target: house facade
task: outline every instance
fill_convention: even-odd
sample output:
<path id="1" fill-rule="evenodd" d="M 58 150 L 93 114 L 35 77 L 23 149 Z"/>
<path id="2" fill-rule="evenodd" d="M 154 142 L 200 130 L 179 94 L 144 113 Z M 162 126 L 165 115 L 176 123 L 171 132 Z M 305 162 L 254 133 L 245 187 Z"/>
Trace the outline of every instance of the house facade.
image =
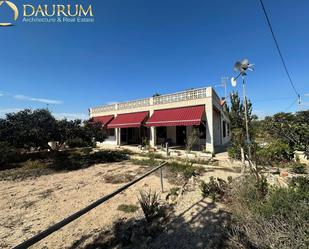
<path id="1" fill-rule="evenodd" d="M 204 88 L 192 89 L 181 92 L 156 96 L 148 98 L 90 108 L 89 113 L 90 117 L 93 122 L 100 122 L 107 132 L 107 138 L 102 144 L 106 144 L 118 146 L 125 145 L 141 145 L 147 143 L 152 147 L 165 146 L 166 142 L 170 147 L 183 148 L 189 139 L 194 140 L 194 149 L 212 152 L 228 143 L 231 137 L 229 121 L 226 110 L 226 102 L 220 99 L 212 87 L 206 87 Z"/>

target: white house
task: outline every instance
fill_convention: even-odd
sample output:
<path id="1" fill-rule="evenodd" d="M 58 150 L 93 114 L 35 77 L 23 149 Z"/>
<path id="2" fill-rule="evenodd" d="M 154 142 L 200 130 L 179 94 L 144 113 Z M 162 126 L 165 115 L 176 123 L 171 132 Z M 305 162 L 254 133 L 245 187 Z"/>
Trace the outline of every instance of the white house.
<path id="1" fill-rule="evenodd" d="M 184 146 L 194 128 L 198 132 L 194 133 L 200 136 L 195 147 L 199 150 L 206 150 L 215 153 L 215 149 L 228 143 L 231 137 L 229 121 L 226 111 L 226 105 L 225 101 L 220 99 L 212 87 L 205 88 L 191 89 L 186 91 L 163 95 L 142 99 L 91 108 L 89 110 L 90 118 L 95 122 L 100 122 L 107 131 L 108 137 L 102 144 L 125 145 L 139 145 L 144 141 L 148 141 L 151 147 L 155 147 L 159 145 L 164 145 L 167 141 L 170 147 L 180 147 Z"/>

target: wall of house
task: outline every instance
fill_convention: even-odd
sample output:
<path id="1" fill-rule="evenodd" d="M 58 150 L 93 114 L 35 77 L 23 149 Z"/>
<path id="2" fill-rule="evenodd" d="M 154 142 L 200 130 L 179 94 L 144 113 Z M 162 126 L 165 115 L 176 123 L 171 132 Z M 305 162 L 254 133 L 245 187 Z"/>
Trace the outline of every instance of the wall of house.
<path id="1" fill-rule="evenodd" d="M 221 137 L 221 121 L 220 112 L 214 110 L 213 113 L 213 121 L 214 141 L 214 146 L 218 146 L 221 145 L 222 140 Z"/>

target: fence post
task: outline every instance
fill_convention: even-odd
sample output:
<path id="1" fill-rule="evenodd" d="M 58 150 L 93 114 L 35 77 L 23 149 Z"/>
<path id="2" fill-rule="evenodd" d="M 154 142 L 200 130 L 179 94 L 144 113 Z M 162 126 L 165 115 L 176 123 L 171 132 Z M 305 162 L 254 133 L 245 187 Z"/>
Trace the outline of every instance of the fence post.
<path id="1" fill-rule="evenodd" d="M 160 170 L 160 174 L 161 188 L 161 189 L 162 194 L 164 192 L 163 183 L 163 171 L 161 167 Z"/>

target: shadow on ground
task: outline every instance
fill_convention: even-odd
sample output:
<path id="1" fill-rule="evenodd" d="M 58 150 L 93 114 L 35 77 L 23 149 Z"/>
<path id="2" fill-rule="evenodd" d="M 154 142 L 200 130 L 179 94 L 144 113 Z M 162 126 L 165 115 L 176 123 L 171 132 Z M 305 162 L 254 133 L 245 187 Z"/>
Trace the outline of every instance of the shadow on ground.
<path id="1" fill-rule="evenodd" d="M 147 224 L 145 220 L 141 220 L 137 221 L 132 219 L 128 220 L 123 220 L 116 222 L 112 230 L 101 232 L 93 242 L 83 247 L 84 249 L 127 248 L 171 249 L 212 248 L 227 248 L 227 228 L 230 217 L 229 213 L 219 209 L 215 203 L 209 203 L 203 198 L 176 216 L 172 216 L 167 220 L 152 224 Z"/>

